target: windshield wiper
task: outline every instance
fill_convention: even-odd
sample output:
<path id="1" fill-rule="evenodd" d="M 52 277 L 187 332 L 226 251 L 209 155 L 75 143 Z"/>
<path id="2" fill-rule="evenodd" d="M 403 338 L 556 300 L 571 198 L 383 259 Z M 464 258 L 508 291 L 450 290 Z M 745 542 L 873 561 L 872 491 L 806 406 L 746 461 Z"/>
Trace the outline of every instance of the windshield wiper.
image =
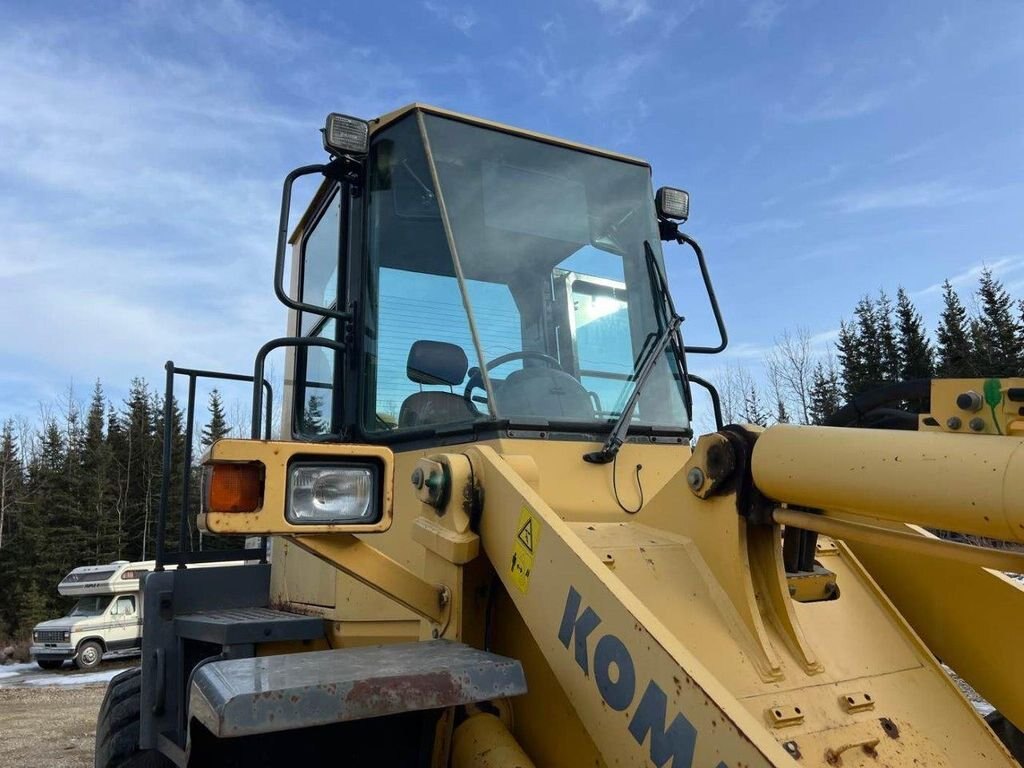
<path id="1" fill-rule="evenodd" d="M 590 463 L 603 464 L 612 462 L 626 438 L 632 416 L 642 390 L 651 375 L 657 362 L 669 345 L 675 343 L 682 318 L 676 313 L 664 279 L 649 242 L 644 240 L 645 253 L 658 296 L 661 301 L 661 310 L 665 317 L 665 323 L 660 333 L 641 358 L 631 394 L 624 406 L 608 437 L 600 450 L 583 454 L 583 460 Z M 675 344 L 678 353 L 679 344 Z"/>

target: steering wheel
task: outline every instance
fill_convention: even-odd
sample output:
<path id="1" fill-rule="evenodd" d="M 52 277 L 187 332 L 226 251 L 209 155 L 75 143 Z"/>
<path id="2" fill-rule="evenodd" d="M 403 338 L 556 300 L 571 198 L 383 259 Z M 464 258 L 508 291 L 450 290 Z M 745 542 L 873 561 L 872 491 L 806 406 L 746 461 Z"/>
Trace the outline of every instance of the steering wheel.
<path id="1" fill-rule="evenodd" d="M 501 365 L 516 360 L 534 359 L 543 361 L 553 368 L 563 370 L 559 361 L 552 356 L 542 352 L 524 350 L 505 354 L 495 358 L 485 364 L 485 368 L 488 372 Z M 469 375 L 463 395 L 467 402 L 471 403 L 476 402 L 487 404 L 487 397 L 472 398 L 472 391 L 476 388 L 484 389 L 484 384 L 482 374 L 479 368 L 474 367 L 469 370 Z"/>

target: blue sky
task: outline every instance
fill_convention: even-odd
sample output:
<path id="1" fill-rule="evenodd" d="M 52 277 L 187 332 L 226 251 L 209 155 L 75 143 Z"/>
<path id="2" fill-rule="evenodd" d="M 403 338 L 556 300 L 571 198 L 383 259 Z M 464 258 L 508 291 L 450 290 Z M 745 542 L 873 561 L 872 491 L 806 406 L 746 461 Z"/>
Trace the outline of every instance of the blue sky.
<path id="1" fill-rule="evenodd" d="M 903 284 L 934 327 L 941 280 L 949 277 L 969 291 L 982 264 L 991 266 L 1017 295 L 1024 294 L 1024 35 L 1024 4 L 1017 2 L 831 2 L 808 0 L 583 0 L 481 4 L 455 2 L 251 4 L 228 0 L 199 3 L 147 0 L 123 3 L 5 3 L 0 8 L 0 415 L 29 414 L 73 386 L 83 398 L 99 376 L 116 400 L 133 374 L 160 383 L 163 361 L 244 371 L 261 342 L 283 331 L 284 310 L 271 296 L 271 269 L 280 181 L 290 167 L 322 159 L 318 129 L 329 110 L 372 117 L 411 101 L 423 101 L 637 155 L 652 161 L 655 185 L 681 186 L 692 192 L 690 231 L 705 247 L 733 340 L 728 359 L 753 365 L 784 329 L 805 326 L 822 350 L 860 295 Z M 669 253 L 670 278 L 691 344 L 710 338 L 712 328 L 688 253 Z"/>

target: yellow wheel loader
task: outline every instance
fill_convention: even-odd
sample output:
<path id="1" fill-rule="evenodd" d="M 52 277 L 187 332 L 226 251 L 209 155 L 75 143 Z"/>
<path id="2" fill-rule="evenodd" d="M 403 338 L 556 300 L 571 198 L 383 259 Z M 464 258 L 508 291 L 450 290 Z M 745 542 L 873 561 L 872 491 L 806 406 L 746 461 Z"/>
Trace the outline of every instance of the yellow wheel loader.
<path id="1" fill-rule="evenodd" d="M 1024 591 L 1007 573 L 1024 573 L 1024 556 L 1016 548 L 977 546 L 932 534 L 943 530 L 1016 544 L 1024 540 L 1024 379 L 911 382 L 860 397 L 825 427 L 723 425 L 713 385 L 688 372 L 688 357 L 724 350 L 726 335 L 701 247 L 682 231 L 690 200 L 681 189 L 653 189 L 645 161 L 416 103 L 371 121 L 331 113 L 322 134 L 328 161 L 294 170 L 284 181 L 274 291 L 289 310 L 287 335 L 259 349 L 251 376 L 167 366 L 166 425 L 171 425 L 175 386 L 186 382 L 189 445 L 197 380 L 210 376 L 252 383 L 252 439 L 220 439 L 203 457 L 201 530 L 260 542 L 236 550 L 192 551 L 183 525 L 175 548 L 166 528 L 172 476 L 170 440 L 166 438 L 156 569 L 145 577 L 143 665 L 112 680 L 98 721 L 96 766 L 315 765 L 445 768 L 649 767 L 664 768 L 1012 766 L 1024 714 Z M 695 257 L 722 337 L 710 345 L 688 345 L 665 278 L 664 260 Z M 265 375 L 266 357 L 282 348 L 286 357 L 280 440 L 270 438 L 273 390 Z M 717 430 L 696 439 L 691 428 L 695 385 L 711 392 Z M 306 175 L 323 179 L 296 227 L 289 222 L 293 183 Z M 959 689 L 953 671 L 991 704 L 998 736 Z M 901 402 L 929 398 L 927 414 L 906 413 Z M 218 558 L 244 566 L 189 568 Z"/>

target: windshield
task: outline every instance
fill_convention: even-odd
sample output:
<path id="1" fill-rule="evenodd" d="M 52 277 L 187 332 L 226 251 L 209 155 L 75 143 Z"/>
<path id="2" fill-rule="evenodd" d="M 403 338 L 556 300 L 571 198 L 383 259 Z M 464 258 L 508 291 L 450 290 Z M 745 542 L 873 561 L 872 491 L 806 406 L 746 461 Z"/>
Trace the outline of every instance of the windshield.
<path id="1" fill-rule="evenodd" d="M 105 596 L 92 596 L 80 598 L 68 615 L 71 617 L 95 616 L 103 613 L 111 602 L 112 596 L 107 595 Z"/>
<path id="2" fill-rule="evenodd" d="M 648 167 L 429 114 L 414 114 L 376 135 L 370 157 L 368 236 L 372 280 L 368 286 L 366 426 L 373 431 L 433 427 L 498 419 L 526 425 L 601 428 L 615 422 L 629 397 L 642 351 L 661 328 L 644 247 L 645 240 L 662 259 Z M 631 424 L 677 430 L 689 427 L 678 368 L 667 352 L 643 390 Z"/>

